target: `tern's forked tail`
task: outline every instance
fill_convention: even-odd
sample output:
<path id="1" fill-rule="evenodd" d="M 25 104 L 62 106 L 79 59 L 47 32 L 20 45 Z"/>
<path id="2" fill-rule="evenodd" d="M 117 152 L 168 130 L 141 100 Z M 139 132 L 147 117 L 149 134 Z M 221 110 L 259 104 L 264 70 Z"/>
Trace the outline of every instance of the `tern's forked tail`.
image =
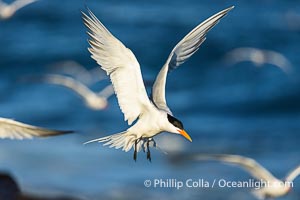
<path id="1" fill-rule="evenodd" d="M 110 145 L 108 146 L 111 148 L 113 147 L 117 149 L 122 148 L 123 151 L 127 152 L 134 146 L 135 142 L 137 139 L 135 135 L 131 134 L 128 133 L 130 132 L 125 131 L 120 133 L 119 133 L 104 137 L 92 140 L 89 141 L 84 143 L 85 144 L 96 142 L 104 143 L 104 146 Z"/>

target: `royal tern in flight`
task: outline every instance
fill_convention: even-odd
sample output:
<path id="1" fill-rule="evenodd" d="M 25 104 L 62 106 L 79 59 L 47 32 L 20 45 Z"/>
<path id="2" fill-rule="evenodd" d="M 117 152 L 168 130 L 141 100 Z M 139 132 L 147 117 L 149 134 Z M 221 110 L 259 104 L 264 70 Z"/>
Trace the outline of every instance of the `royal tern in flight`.
<path id="1" fill-rule="evenodd" d="M 72 131 L 63 131 L 51 130 L 26 124 L 10 119 L 4 118 L 0 118 L 0 138 L 21 139 L 30 139 L 34 137 L 43 137 L 59 135 L 63 134 L 72 133 Z"/>
<path id="2" fill-rule="evenodd" d="M 17 0 L 10 4 L 8 4 L 0 0 L 0 19 L 7 19 L 11 17 L 15 14 L 15 12 L 24 7 L 37 1 L 39 0 Z"/>
<path id="3" fill-rule="evenodd" d="M 67 61 L 56 62 L 58 63 L 51 64 L 51 68 L 53 68 L 55 73 L 60 73 L 72 76 L 73 77 L 83 83 L 87 85 L 91 85 L 102 80 L 106 78 L 106 75 L 105 75 L 103 70 L 100 68 L 98 66 L 88 70 L 83 66 L 77 62 L 72 60 L 65 60 Z"/>
<path id="4" fill-rule="evenodd" d="M 203 161 L 204 160 L 216 160 L 235 165 L 239 166 L 245 170 L 249 173 L 256 179 L 259 181 L 263 181 L 261 188 L 252 190 L 253 195 L 260 199 L 277 198 L 286 195 L 291 190 L 293 185 L 292 182 L 296 177 L 300 175 L 300 164 L 296 168 L 289 172 L 287 176 L 282 180 L 278 179 L 272 175 L 269 171 L 262 166 L 253 159 L 242 156 L 235 155 L 219 154 L 195 154 L 197 155 L 192 155 L 187 158 L 189 160 Z"/>
<path id="5" fill-rule="evenodd" d="M 89 43 L 91 46 L 89 50 L 93 58 L 109 76 L 112 82 L 121 110 L 124 114 L 125 120 L 130 125 L 136 120 L 135 124 L 123 132 L 86 142 L 86 143 L 95 142 L 105 142 L 105 145 L 109 145 L 117 149 L 121 148 L 127 152 L 133 147 L 134 149 L 134 161 L 137 157 L 137 153 L 140 149 L 147 150 L 147 159 L 151 162 L 151 157 L 149 149 L 150 144 L 155 145 L 154 136 L 164 131 L 177 134 L 180 134 L 190 141 L 192 141 L 189 135 L 185 132 L 182 122 L 175 118 L 166 103 L 165 94 L 165 89 L 167 73 L 176 68 L 183 63 L 198 50 L 200 45 L 205 41 L 207 32 L 217 24 L 233 7 L 230 7 L 214 15 L 200 24 L 189 33 L 175 46 L 155 80 L 152 90 L 151 100 L 148 98 L 143 81 L 139 64 L 133 53 L 108 31 L 105 27 L 90 10 L 88 10 L 89 16 L 82 12 L 84 23 L 88 29 L 88 34 L 90 37 Z"/>
<path id="6" fill-rule="evenodd" d="M 108 104 L 107 100 L 110 96 L 114 94 L 114 91 L 112 85 L 107 85 L 104 89 L 97 93 L 96 93 L 92 91 L 85 85 L 79 81 L 78 81 L 73 78 L 67 76 L 50 74 L 42 76 L 42 80 L 45 82 L 49 83 L 66 87 L 70 89 L 80 96 L 84 101 L 87 107 L 88 107 L 94 110 L 102 110 L 106 108 Z"/>
<path id="7" fill-rule="evenodd" d="M 247 47 L 240 47 L 242 48 L 237 48 L 232 50 L 225 55 L 225 61 L 229 63 L 230 64 L 236 64 L 236 63 L 249 61 L 253 63 L 258 67 L 260 67 L 266 64 L 270 64 L 275 66 L 277 67 L 287 74 L 291 72 L 292 68 L 292 64 L 290 62 L 285 56 L 280 53 L 271 50 L 267 50 L 255 48 Z"/>

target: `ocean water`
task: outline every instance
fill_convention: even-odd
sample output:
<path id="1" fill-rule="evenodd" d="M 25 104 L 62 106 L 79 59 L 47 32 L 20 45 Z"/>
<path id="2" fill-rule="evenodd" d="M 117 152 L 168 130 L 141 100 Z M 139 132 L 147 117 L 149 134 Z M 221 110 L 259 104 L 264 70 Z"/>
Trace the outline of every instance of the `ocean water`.
<path id="1" fill-rule="evenodd" d="M 86 31 L 81 19 L 80 11 L 88 6 L 113 34 L 133 51 L 140 63 L 143 77 L 152 82 L 172 49 L 180 39 L 202 21 L 221 10 L 233 5 L 236 7 L 212 30 L 208 33 L 206 41 L 192 58 L 168 76 L 166 95 L 168 103 L 174 115 L 183 122 L 186 130 L 193 139 L 192 144 L 179 136 L 166 133 L 159 135 L 156 140 L 159 146 L 169 152 L 186 153 L 224 153 L 245 155 L 255 159 L 277 176 L 284 177 L 288 171 L 300 164 L 300 68 L 299 48 L 300 34 L 300 2 L 291 0 L 281 1 L 260 0 L 244 1 L 231 0 L 221 1 L 198 1 L 194 0 L 180 1 L 119 1 L 41 0 L 16 13 L 11 19 L 0 22 L 0 116 L 14 119 L 31 124 L 56 129 L 75 130 L 76 134 L 52 138 L 21 141 L 0 140 L 0 170 L 8 172 L 14 176 L 24 193 L 49 196 L 61 194 L 82 199 L 206 199 L 210 200 L 225 199 L 233 200 L 242 199 L 254 199 L 247 188 L 193 187 L 195 188 L 154 187 L 154 179 L 185 181 L 189 179 L 197 180 L 202 179 L 212 183 L 214 179 L 239 180 L 248 180 L 250 176 L 238 168 L 214 162 L 198 162 L 176 163 L 170 161 L 171 156 L 152 149 L 152 163 L 147 162 L 145 153 L 139 152 L 137 163 L 132 160 L 133 151 L 126 153 L 96 144 L 82 145 L 85 141 L 121 131 L 128 127 L 118 106 L 115 96 L 110 99 L 108 108 L 102 111 L 94 111 L 87 108 L 77 96 L 67 89 L 42 83 L 25 81 L 28 77 L 51 73 L 51 65 L 59 61 L 74 60 L 89 69 L 97 66 L 87 50 L 88 45 Z M 232 66 L 223 61 L 226 53 L 235 48 L 252 47 L 273 50 L 281 53 L 292 63 L 293 71 L 288 75 L 273 65 L 265 65 L 258 67 L 247 61 Z M 300 180 L 295 180 L 293 192 L 281 199 L 295 200 L 300 198 Z M 108 79 L 99 84 L 93 85 L 93 89 L 98 90 L 110 83 Z M 148 188 L 143 185 L 145 180 L 151 180 L 153 185 Z"/>

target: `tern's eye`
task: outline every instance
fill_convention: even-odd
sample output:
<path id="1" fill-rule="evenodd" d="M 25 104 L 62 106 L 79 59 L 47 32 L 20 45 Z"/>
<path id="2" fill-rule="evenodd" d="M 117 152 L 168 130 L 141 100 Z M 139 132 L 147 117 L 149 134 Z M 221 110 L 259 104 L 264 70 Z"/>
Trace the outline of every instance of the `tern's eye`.
<path id="1" fill-rule="evenodd" d="M 176 127 L 182 130 L 184 129 L 183 126 L 182 122 L 177 119 L 174 117 L 168 114 L 167 113 L 168 121 Z"/>

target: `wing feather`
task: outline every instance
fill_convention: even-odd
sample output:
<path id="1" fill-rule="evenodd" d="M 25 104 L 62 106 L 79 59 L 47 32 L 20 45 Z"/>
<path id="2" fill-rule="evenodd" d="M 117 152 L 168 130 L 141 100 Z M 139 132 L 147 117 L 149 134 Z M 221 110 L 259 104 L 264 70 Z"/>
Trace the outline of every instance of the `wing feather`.
<path id="1" fill-rule="evenodd" d="M 236 155 L 218 154 L 199 154 L 192 156 L 193 161 L 194 160 L 216 160 L 224 162 L 230 164 L 236 165 L 242 168 L 252 175 L 252 176 L 258 180 L 271 181 L 277 181 L 278 179 L 273 176 L 270 172 L 258 163 L 253 159 L 241 156 Z"/>
<path id="2" fill-rule="evenodd" d="M 289 172 L 285 179 L 286 182 L 291 182 L 300 175 L 300 166 L 299 164 L 296 168 Z"/>
<path id="3" fill-rule="evenodd" d="M 88 98 L 88 96 L 92 96 L 95 95 L 87 86 L 71 77 L 60 75 L 53 74 L 50 74 L 42 76 L 42 80 L 45 82 L 49 83 L 66 87 L 70 89 L 76 93 L 81 97 L 84 99 Z"/>
<path id="4" fill-rule="evenodd" d="M 144 109 L 148 109 L 153 106 L 150 101 L 147 95 L 143 81 L 139 64 L 131 50 L 127 48 L 105 28 L 105 27 L 90 10 L 88 10 L 89 16 L 82 12 L 84 23 L 88 29 L 88 34 L 90 37 L 89 42 L 90 46 L 89 50 L 92 55 L 91 57 L 100 65 L 102 69 L 106 71 L 107 75 L 109 75 L 117 97 L 120 108 L 124 115 L 125 121 L 127 121 L 130 126 L 133 121 L 137 119 Z"/>
<path id="5" fill-rule="evenodd" d="M 63 131 L 51 130 L 33 126 L 19 122 L 10 119 L 4 118 L 0 118 L 0 138 L 20 139 L 29 139 L 33 137 L 42 137 L 58 135 L 69 133 L 72 133 L 72 131 Z"/>
<path id="6" fill-rule="evenodd" d="M 174 48 L 171 52 L 166 62 L 160 71 L 153 86 L 152 91 L 152 99 L 155 104 L 158 108 L 166 111 L 172 113 L 171 112 L 167 105 L 165 97 L 165 87 L 166 83 L 167 73 L 174 69 L 175 69 L 183 63 L 197 51 L 202 43 L 205 41 L 207 32 L 213 28 L 219 21 L 222 18 L 233 8 L 233 6 L 226 9 L 214 15 L 206 20 L 200 24 L 195 28 L 180 41 Z"/>
<path id="7" fill-rule="evenodd" d="M 37 1 L 39 0 L 17 0 L 13 2 L 10 6 L 16 10 L 18 10 L 24 7 Z"/>

